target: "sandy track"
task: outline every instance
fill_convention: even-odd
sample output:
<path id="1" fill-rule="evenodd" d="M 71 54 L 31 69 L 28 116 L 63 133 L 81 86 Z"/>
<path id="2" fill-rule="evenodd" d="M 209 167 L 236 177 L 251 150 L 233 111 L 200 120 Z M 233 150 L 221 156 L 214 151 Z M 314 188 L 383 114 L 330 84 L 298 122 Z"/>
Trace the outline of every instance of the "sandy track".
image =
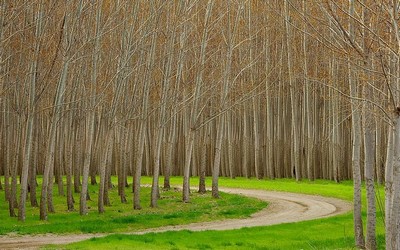
<path id="1" fill-rule="evenodd" d="M 264 226 L 285 223 L 303 221 L 333 216 L 345 213 L 351 210 L 352 207 L 350 203 L 339 199 L 317 196 L 273 191 L 242 189 L 220 188 L 221 191 L 229 193 L 239 194 L 270 202 L 268 207 L 254 214 L 250 218 L 242 219 L 234 219 L 218 221 L 197 223 L 175 226 L 169 226 L 151 229 L 135 232 L 129 232 L 125 234 L 143 234 L 151 232 L 159 232 L 185 230 L 199 231 L 208 230 L 221 230 L 238 229 L 244 227 Z M 69 235 L 42 235 L 24 236 L 12 235 L 0 236 L 0 249 L 37 249 L 41 246 L 48 244 L 65 244 L 80 241 L 94 237 L 101 237 L 109 234 L 73 234 Z"/>

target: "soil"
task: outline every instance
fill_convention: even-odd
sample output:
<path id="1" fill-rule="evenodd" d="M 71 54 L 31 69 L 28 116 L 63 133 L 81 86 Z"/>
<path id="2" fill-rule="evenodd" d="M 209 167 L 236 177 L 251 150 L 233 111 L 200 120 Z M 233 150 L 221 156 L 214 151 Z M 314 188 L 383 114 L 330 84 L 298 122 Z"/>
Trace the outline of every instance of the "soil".
<path id="1" fill-rule="evenodd" d="M 351 203 L 338 199 L 319 196 L 282 192 L 246 189 L 220 188 L 220 191 L 252 197 L 268 202 L 270 204 L 266 208 L 254 214 L 250 218 L 242 219 L 233 219 L 217 221 L 196 223 L 176 226 L 169 226 L 134 232 L 128 232 L 124 234 L 145 234 L 151 232 L 159 232 L 185 230 L 197 231 L 210 230 L 224 230 L 237 229 L 247 227 L 263 226 L 310 220 L 328 217 L 346 213 L 352 209 Z M 76 234 L 56 235 L 52 234 L 40 235 L 25 235 L 9 234 L 0 237 L 0 249 L 37 249 L 41 246 L 49 244 L 66 244 L 80 241 L 96 237 L 103 237 L 110 234 Z"/>

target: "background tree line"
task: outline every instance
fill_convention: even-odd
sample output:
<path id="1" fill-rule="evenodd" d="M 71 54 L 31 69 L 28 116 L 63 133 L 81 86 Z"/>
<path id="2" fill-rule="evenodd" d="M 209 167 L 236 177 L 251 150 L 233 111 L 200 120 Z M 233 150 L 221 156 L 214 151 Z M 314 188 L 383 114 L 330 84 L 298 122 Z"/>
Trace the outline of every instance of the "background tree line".
<path id="1" fill-rule="evenodd" d="M 388 249 L 395 249 L 400 243 L 400 182 L 399 91 L 400 43 L 398 5 L 397 1 L 288 1 L 191 1 L 187 0 L 167 1 L 156 0 L 148 1 L 86 1 L 2 0 L 0 4 L 0 174 L 4 176 L 2 185 L 9 205 L 10 215 L 25 219 L 26 196 L 31 206 L 40 206 L 40 218 L 46 220 L 48 212 L 55 212 L 52 203 L 53 185 L 58 185 L 58 195 L 66 195 L 68 210 L 74 210 L 73 192 L 80 193 L 79 208 L 82 215 L 87 213 L 88 185 L 96 183 L 96 176 L 100 176 L 98 210 L 104 213 L 104 206 L 109 204 L 108 191 L 112 187 L 110 175 L 117 175 L 121 202 L 128 202 L 123 187 L 133 182 L 134 209 L 140 209 L 140 175 L 153 175 L 152 206 L 157 206 L 158 187 L 170 188 L 169 179 L 170 175 L 184 175 L 182 201 L 189 202 L 189 177 L 193 175 L 200 177 L 199 192 L 205 192 L 205 176 L 212 176 L 213 197 L 218 197 L 218 179 L 219 175 L 235 177 L 315 179 L 320 178 L 338 181 L 353 178 L 355 187 L 355 228 L 357 245 L 374 249 L 375 181 L 386 184 L 386 205 Z M 367 184 L 368 207 L 367 238 L 364 243 L 361 216 L 361 182 L 364 178 Z M 42 185 L 37 187 L 36 175 L 43 175 Z M 37 202 L 36 187 L 42 191 Z M 161 174 L 163 183 L 159 184 Z"/>

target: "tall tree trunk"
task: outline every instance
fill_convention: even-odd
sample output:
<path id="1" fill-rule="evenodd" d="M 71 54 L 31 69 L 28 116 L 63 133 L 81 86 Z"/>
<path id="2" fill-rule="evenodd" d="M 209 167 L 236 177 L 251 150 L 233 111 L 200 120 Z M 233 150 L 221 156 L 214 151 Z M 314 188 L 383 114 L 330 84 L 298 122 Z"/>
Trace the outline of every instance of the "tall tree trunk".
<path id="1" fill-rule="evenodd" d="M 360 113 L 358 109 L 358 103 L 354 100 L 351 101 L 352 113 L 352 164 L 353 186 L 353 217 L 354 225 L 355 243 L 357 247 L 361 248 L 365 248 L 365 243 L 363 231 L 362 212 L 362 201 L 361 197 L 362 183 L 360 162 L 362 137 L 361 132 L 361 124 Z M 351 64 L 349 57 L 348 65 L 350 93 L 352 97 L 358 97 L 357 85 L 353 70 Z M 354 4 L 354 0 L 352 1 Z"/>
<path id="2" fill-rule="evenodd" d="M 293 69 L 292 65 L 293 61 L 290 43 L 291 40 L 290 17 L 289 5 L 288 0 L 284 0 L 285 18 L 286 43 L 287 54 L 288 80 L 289 85 L 290 97 L 291 109 L 290 107 L 291 113 L 291 127 L 292 155 L 293 160 L 295 161 L 291 163 L 294 170 L 296 181 L 299 181 L 301 176 L 300 169 L 300 156 L 298 134 L 297 107 L 297 103 L 295 93 L 295 85 L 293 82 Z"/>
<path id="3" fill-rule="evenodd" d="M 211 125 L 207 124 L 204 130 L 205 130 L 203 136 L 202 140 L 201 155 L 199 174 L 199 186 L 198 193 L 203 194 L 207 193 L 206 192 L 206 178 L 207 158 L 207 141 L 210 140 L 210 126 Z"/>
<path id="4" fill-rule="evenodd" d="M 98 203 L 98 212 L 100 213 L 104 213 L 104 208 L 105 201 L 109 198 L 106 194 L 107 190 L 108 190 L 107 181 L 107 169 L 111 167 L 108 164 L 108 160 L 110 156 L 111 158 L 113 139 L 113 135 L 114 133 L 113 128 L 108 128 L 108 132 L 107 130 L 104 143 L 105 147 L 104 148 L 104 152 L 102 153 L 100 165 L 100 182 L 99 186 Z"/>
<path id="5" fill-rule="evenodd" d="M 127 168 L 129 164 L 128 162 L 129 140 L 128 141 L 129 136 L 128 134 L 127 127 L 123 128 L 122 127 L 121 138 L 121 164 L 119 168 L 118 179 L 118 190 L 121 201 L 121 203 L 127 203 L 126 195 L 125 192 L 125 188 L 127 184 L 127 179 L 126 181 L 127 173 Z"/>
<path id="6" fill-rule="evenodd" d="M 151 41 L 151 46 L 148 55 L 146 64 L 146 68 L 144 74 L 143 84 L 142 105 L 142 113 L 140 123 L 140 129 L 138 143 L 137 155 L 137 159 L 134 176 L 134 209 L 141 209 L 140 200 L 140 184 L 141 176 L 143 161 L 143 154 L 145 143 L 145 137 L 148 132 L 148 126 L 147 128 L 148 120 L 149 97 L 150 91 L 150 83 L 152 80 L 151 71 L 154 66 L 155 60 L 156 40 L 157 42 L 158 33 L 156 29 L 159 19 L 159 15 L 154 12 L 153 28 L 152 32 Z M 149 161 L 149 157 L 145 160 Z"/>
<path id="7" fill-rule="evenodd" d="M 4 185 L 5 201 L 9 201 L 10 197 L 10 183 L 9 183 L 11 164 L 11 150 L 9 147 L 5 147 L 4 150 L 5 163 L 4 168 Z M 11 128 L 9 110 L 9 102 L 7 99 L 4 104 L 4 112 L 3 116 L 5 128 L 4 134 L 5 140 L 4 139 L 5 145 L 11 145 Z"/>
<path id="8" fill-rule="evenodd" d="M 59 81 L 54 102 L 54 106 L 48 139 L 46 154 L 46 160 L 44 172 L 43 177 L 41 194 L 40 205 L 40 220 L 47 220 L 47 211 L 46 206 L 48 207 L 50 212 L 54 212 L 54 209 L 52 199 L 52 192 L 53 176 L 54 164 L 55 152 L 56 136 L 58 124 L 61 115 L 61 111 L 63 102 L 67 79 L 68 75 L 69 65 L 69 57 L 65 56 L 63 63 L 63 69 Z M 64 23 L 64 32 L 68 29 L 66 20 Z"/>
<path id="9" fill-rule="evenodd" d="M 205 14 L 204 21 L 204 25 L 201 43 L 200 56 L 200 63 L 196 78 L 194 98 L 190 114 L 190 121 L 188 138 L 186 147 L 185 152 L 185 160 L 183 176 L 183 189 L 182 198 L 183 202 L 190 202 L 190 170 L 194 140 L 196 130 L 196 126 L 198 114 L 198 108 L 200 100 L 203 82 L 202 84 L 203 73 L 205 64 L 206 55 L 206 51 L 208 36 L 208 24 L 210 20 L 212 9 L 214 2 L 209 0 L 207 4 L 207 8 Z"/>
<path id="10" fill-rule="evenodd" d="M 37 164 L 38 152 L 39 144 L 38 146 L 39 136 L 39 132 L 36 128 L 33 137 L 34 135 L 33 155 L 34 153 L 33 161 L 30 165 L 29 172 L 29 185 L 30 199 L 30 203 L 32 207 L 38 207 L 38 204 L 36 194 L 37 182 L 36 178 Z M 36 122 L 38 121 L 36 118 Z"/>
<path id="11" fill-rule="evenodd" d="M 81 173 L 81 168 L 82 160 L 81 156 L 82 146 L 82 137 L 83 137 L 80 131 L 81 131 L 81 121 L 75 120 L 76 124 L 75 129 L 75 136 L 73 139 L 74 144 L 74 148 L 76 149 L 74 156 L 74 167 L 73 171 L 74 179 L 74 193 L 80 193 L 80 189 L 81 183 L 80 179 Z M 88 117 L 84 120 L 89 124 L 87 121 L 89 119 Z M 86 146 L 85 149 L 86 151 Z"/>
<path id="12" fill-rule="evenodd" d="M 212 176 L 212 196 L 215 198 L 219 198 L 218 181 L 220 169 L 222 144 L 223 139 L 225 132 L 224 130 L 226 121 L 226 113 L 228 94 L 230 89 L 231 81 L 232 60 L 233 52 L 236 40 L 236 33 L 242 8 L 239 4 L 233 27 L 231 27 L 230 12 L 231 12 L 230 3 L 227 3 L 228 18 L 227 33 L 227 42 L 225 67 L 224 72 L 223 79 L 223 83 L 220 102 L 221 112 L 217 121 L 217 134 L 215 150 L 213 171 Z M 249 17 L 250 20 L 250 14 Z"/>
<path id="13" fill-rule="evenodd" d="M 400 234 L 398 229 L 400 221 L 399 219 L 400 209 L 400 141 L 400 110 L 398 106 L 394 116 L 393 138 L 394 140 L 393 156 L 393 160 L 389 157 L 386 164 L 386 182 L 385 189 L 386 193 L 385 199 L 386 211 L 385 209 L 386 227 L 386 249 L 399 249 L 400 245 Z M 392 152 L 390 148 L 392 144 L 388 144 L 388 158 Z"/>
<path id="14" fill-rule="evenodd" d="M 64 192 L 63 177 L 63 169 L 65 168 L 64 163 L 64 159 L 63 161 L 64 155 L 64 151 L 65 137 L 63 134 L 63 133 L 62 129 L 59 129 L 58 132 L 58 142 L 59 148 L 58 157 L 58 161 L 56 161 L 56 182 L 58 185 L 58 195 L 60 196 L 64 196 Z M 64 124 L 63 123 L 64 118 L 60 118 L 60 124 Z"/>
<path id="15" fill-rule="evenodd" d="M 15 135 L 16 135 L 14 142 L 15 148 L 13 158 L 13 162 L 10 169 L 11 173 L 11 187 L 9 200 L 9 211 L 10 217 L 16 217 L 15 209 L 18 205 L 17 200 L 17 174 L 18 170 L 20 153 L 17 151 L 20 149 L 22 137 L 22 127 L 21 123 L 20 118 L 19 116 L 16 116 L 15 126 L 17 131 Z"/>
<path id="16" fill-rule="evenodd" d="M 242 112 L 243 120 L 243 129 L 242 136 L 243 140 L 242 145 L 243 143 L 242 158 L 242 163 L 241 161 L 242 169 L 242 175 L 247 178 L 250 178 L 251 173 L 250 175 L 248 168 L 249 168 L 249 161 L 248 157 L 250 150 L 249 128 L 248 113 L 247 103 L 246 102 L 243 106 L 243 114 Z"/>
<path id="17" fill-rule="evenodd" d="M 399 133 L 396 134 L 396 130 L 400 130 L 400 123 L 396 119 L 393 127 L 389 125 L 388 132 L 388 139 L 386 148 L 387 152 L 385 168 L 385 230 L 386 232 L 385 237 L 386 245 L 386 249 L 395 249 L 393 238 L 394 234 L 392 233 L 394 225 L 393 224 L 391 212 L 392 207 L 393 195 L 393 171 L 395 160 L 395 154 L 394 150 L 400 150 L 400 138 L 395 138 L 394 135 L 398 136 Z M 399 153 L 396 153 L 397 158 Z"/>
<path id="18" fill-rule="evenodd" d="M 374 107 L 369 104 L 364 103 L 363 108 L 363 120 L 364 136 L 365 178 L 367 193 L 367 217 L 366 242 L 366 248 L 373 250 L 377 248 L 376 235 L 376 211 L 375 198 L 374 177 L 375 173 L 374 169 L 375 159 L 375 147 L 374 120 L 372 112 Z M 366 69 L 365 74 L 368 80 L 371 78 L 368 69 L 372 69 L 372 61 L 370 47 L 370 33 L 365 27 L 363 36 L 364 42 L 363 47 L 365 59 L 364 65 Z M 372 100 L 373 96 L 373 92 L 365 81 L 363 88 L 363 98 L 367 100 Z M 369 10 L 365 5 L 363 9 L 364 26 L 369 27 L 371 19 Z M 364 4 L 368 2 L 365 0 Z"/>
<path id="19" fill-rule="evenodd" d="M 400 235 L 399 231 L 400 225 L 400 109 L 398 105 L 399 98 L 398 95 L 394 95 L 394 89 L 398 89 L 400 85 L 399 71 L 400 69 L 400 57 L 399 53 L 400 49 L 400 34 L 398 24 L 399 15 L 398 10 L 399 5 L 398 1 L 392 1 L 391 15 L 392 25 L 392 35 L 395 39 L 397 43 L 397 53 L 390 53 L 389 58 L 391 62 L 389 66 L 391 75 L 388 86 L 390 93 L 390 98 L 394 101 L 393 123 L 392 127 L 389 127 L 387 149 L 387 153 L 385 171 L 385 231 L 386 249 L 400 249 Z"/>
<path id="20" fill-rule="evenodd" d="M 173 28 L 169 35 L 165 50 L 168 54 L 167 59 L 164 70 L 164 77 L 161 88 L 162 94 L 160 102 L 161 102 L 160 111 L 158 119 L 158 125 L 154 136 L 156 137 L 156 143 L 154 155 L 154 163 L 152 184 L 151 195 L 151 207 L 157 207 L 157 201 L 160 195 L 159 192 L 159 176 L 160 168 L 161 148 L 164 135 L 165 126 L 166 120 L 166 115 L 167 101 L 171 75 L 172 71 L 172 65 L 174 57 L 174 53 L 175 35 L 176 35 L 175 28 Z M 184 5 L 181 1 L 180 9 L 184 10 Z M 166 30 L 171 29 L 167 25 Z"/>
<path id="21" fill-rule="evenodd" d="M 34 125 L 35 103 L 35 93 L 37 76 L 38 68 L 38 58 L 40 51 L 40 42 L 41 38 L 43 17 L 42 14 L 42 2 L 38 2 L 38 9 L 36 15 L 35 26 L 36 24 L 35 37 L 36 39 L 34 53 L 34 58 L 30 66 L 30 72 L 31 78 L 29 90 L 29 98 L 28 113 L 24 146 L 23 166 L 21 172 L 20 195 L 20 200 L 18 214 L 18 220 L 25 221 L 26 215 L 26 199 L 27 195 L 29 166 L 31 162 L 32 145 Z"/>
<path id="22" fill-rule="evenodd" d="M 182 78 L 183 68 L 184 68 L 185 52 L 186 52 L 185 47 L 187 39 L 188 30 L 188 22 L 184 21 L 183 25 L 182 30 L 179 37 L 179 50 L 177 60 L 177 66 L 176 73 L 174 90 L 172 94 L 174 96 L 172 106 L 173 104 L 173 108 L 171 112 L 172 118 L 171 123 L 169 127 L 168 133 L 169 133 L 167 142 L 166 157 L 166 165 L 164 171 L 164 189 L 169 190 L 170 188 L 170 178 L 171 172 L 173 165 L 173 147 L 176 140 L 177 124 L 177 110 L 178 98 L 179 90 Z M 179 10 L 183 13 L 177 13 L 180 15 L 185 14 L 187 6 L 187 0 L 181 0 L 179 4 Z"/>
<path id="23" fill-rule="evenodd" d="M 362 137 L 361 132 L 361 124 L 360 113 L 358 109 L 358 103 L 354 100 L 351 101 L 352 117 L 352 162 L 353 188 L 353 208 L 354 210 L 353 215 L 354 227 L 355 241 L 355 245 L 360 248 L 365 248 L 365 243 L 363 231 L 362 212 L 362 201 L 361 197 L 362 183 L 360 162 Z M 350 58 L 348 58 L 348 73 L 350 92 L 351 97 L 358 97 L 357 85 L 353 70 L 351 64 Z M 352 20 L 350 20 L 350 31 L 351 39 L 354 39 L 354 25 Z M 354 13 L 354 0 L 351 0 L 350 5 L 350 12 L 352 16 Z"/>
<path id="24" fill-rule="evenodd" d="M 221 149 L 224 130 L 225 122 L 225 114 L 223 114 L 219 116 L 218 122 L 216 143 L 215 150 L 214 159 L 212 179 L 212 197 L 217 198 L 219 198 L 218 179 L 220 170 L 221 156 Z"/>
<path id="25" fill-rule="evenodd" d="M 76 127 L 73 121 L 73 117 L 72 112 L 69 116 L 68 122 L 68 126 L 64 126 L 64 131 L 67 141 L 64 148 L 65 152 L 65 157 L 66 177 L 67 207 L 68 211 L 73 211 L 74 209 L 74 202 L 72 190 L 72 179 L 73 159 L 73 155 L 74 145 L 73 141 L 75 136 L 75 129 Z M 72 127 L 71 131 L 68 130 Z"/>
<path id="26" fill-rule="evenodd" d="M 90 89 L 90 99 L 88 102 L 88 106 L 89 110 L 87 116 L 86 116 L 85 155 L 83 166 L 82 180 L 82 184 L 80 196 L 80 215 L 86 215 L 88 212 L 87 204 L 88 192 L 88 181 L 90 168 L 93 152 L 92 153 L 93 148 L 95 128 L 95 107 L 96 101 L 95 99 L 96 87 L 98 80 L 98 66 L 100 46 L 100 40 L 101 36 L 100 31 L 100 24 L 102 17 L 102 6 L 103 0 L 99 0 L 97 5 L 95 26 L 96 25 L 94 37 L 94 49 L 93 53 L 92 62 L 91 83 L 89 87 Z"/>
<path id="27" fill-rule="evenodd" d="M 303 50 L 303 57 L 304 65 L 303 63 L 304 70 L 303 68 L 304 86 L 304 108 L 305 112 L 304 113 L 306 117 L 304 122 L 306 127 L 305 151 L 307 175 L 309 180 L 313 181 L 315 177 L 314 176 L 313 152 L 312 129 L 312 119 L 313 113 L 312 115 L 311 105 L 310 82 L 308 78 L 308 61 L 307 54 L 308 56 L 307 49 L 308 44 L 307 41 L 307 24 L 304 22 L 303 28 L 305 32 L 303 34 L 303 44 L 302 42 Z M 302 0 L 303 11 L 304 15 L 308 15 L 307 3 L 306 0 Z"/>

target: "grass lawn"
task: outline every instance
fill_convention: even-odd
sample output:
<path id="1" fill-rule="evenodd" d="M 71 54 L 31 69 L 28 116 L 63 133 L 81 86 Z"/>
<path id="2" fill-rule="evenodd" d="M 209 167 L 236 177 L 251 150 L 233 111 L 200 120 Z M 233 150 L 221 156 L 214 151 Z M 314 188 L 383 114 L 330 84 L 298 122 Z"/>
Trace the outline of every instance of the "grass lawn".
<path id="1" fill-rule="evenodd" d="M 97 201 L 98 185 L 93 186 L 89 184 L 90 195 L 92 200 L 88 202 L 89 214 L 85 216 L 79 216 L 79 194 L 74 194 L 76 211 L 68 212 L 66 204 L 66 197 L 62 197 L 58 196 L 57 186 L 55 184 L 54 197 L 54 204 L 56 213 L 48 215 L 48 221 L 39 221 L 39 208 L 31 208 L 28 200 L 27 204 L 26 217 L 26 222 L 21 222 L 14 218 L 9 217 L 8 210 L 8 204 L 4 200 L 4 190 L 0 190 L 0 234 L 14 233 L 21 234 L 36 234 L 53 233 L 57 234 L 66 233 L 96 233 L 137 231 L 143 229 L 171 225 L 185 224 L 193 222 L 197 222 L 217 220 L 228 218 L 244 218 L 249 216 L 253 213 L 266 207 L 266 203 L 253 198 L 249 198 L 237 195 L 229 194 L 223 194 L 221 199 L 211 199 L 211 193 L 203 195 L 193 192 L 191 202 L 186 204 L 181 202 L 181 191 L 176 190 L 166 191 L 160 190 L 161 197 L 158 203 L 159 208 L 150 208 L 150 188 L 142 188 L 141 194 L 142 210 L 133 210 L 131 187 L 125 189 L 128 197 L 128 204 L 122 204 L 117 193 L 117 187 L 110 190 L 110 195 L 111 206 L 105 208 L 105 213 L 100 215 L 97 211 Z M 144 178 L 144 183 L 149 183 L 151 178 Z M 38 196 L 38 200 L 40 196 L 40 189 L 38 189 Z M 117 179 L 113 179 L 113 183 L 117 183 Z"/>
<path id="2" fill-rule="evenodd" d="M 143 235 L 125 235 L 115 234 L 107 237 L 91 239 L 86 241 L 62 246 L 62 249 L 168 249 L 172 250 L 183 249 L 353 249 L 353 230 L 352 213 L 334 217 L 310 221 L 262 227 L 248 228 L 237 230 L 196 232 L 182 231 L 176 232 L 154 233 Z M 277 180 L 261 180 L 238 178 L 234 180 L 221 177 L 220 186 L 285 191 L 335 197 L 351 201 L 353 192 L 352 182 L 348 181 L 339 184 L 329 181 L 318 180 L 314 182 L 303 181 L 298 183 L 292 180 L 281 179 Z M 377 208 L 377 229 L 379 249 L 384 249 L 383 215 L 378 201 Z M 377 194 L 379 201 L 383 201 L 383 188 L 379 186 Z M 181 184 L 181 178 L 173 177 L 172 184 Z M 150 178 L 144 178 L 143 183 L 150 183 Z M 192 179 L 192 185 L 197 185 L 197 179 Z M 365 200 L 363 203 L 365 212 Z M 61 247 L 56 245 L 57 249 Z"/>

